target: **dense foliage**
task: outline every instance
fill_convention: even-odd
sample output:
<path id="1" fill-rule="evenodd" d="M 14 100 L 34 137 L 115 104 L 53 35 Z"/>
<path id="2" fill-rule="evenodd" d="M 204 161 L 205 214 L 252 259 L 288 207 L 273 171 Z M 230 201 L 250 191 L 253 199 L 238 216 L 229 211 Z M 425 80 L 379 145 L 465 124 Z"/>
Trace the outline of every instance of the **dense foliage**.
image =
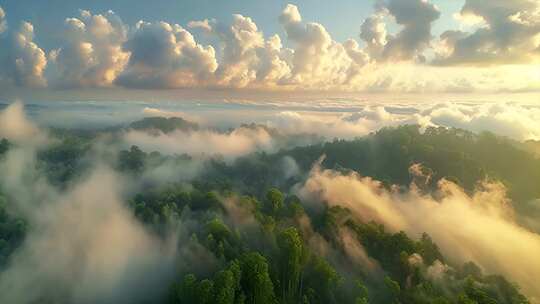
<path id="1" fill-rule="evenodd" d="M 110 163 L 128 178 L 136 178 L 148 169 L 172 162 L 180 166 L 195 161 L 202 161 L 203 172 L 189 184 L 181 181 L 146 184 L 129 197 L 129 206 L 137 219 L 156 235 L 165 238 L 178 223 L 189 219 L 190 225 L 183 227 L 183 237 L 177 246 L 202 249 L 211 253 L 212 261 L 196 263 L 178 269 L 177 277 L 163 298 L 155 299 L 156 303 L 438 303 L 480 304 L 491 303 L 529 303 L 517 287 L 499 275 L 485 275 L 475 264 L 451 265 L 439 279 L 433 279 L 427 269 L 449 263 L 429 236 L 425 234 L 418 240 L 402 232 L 392 233 L 379 223 L 358 221 L 346 208 L 329 206 L 323 210 L 304 210 L 302 201 L 289 191 L 323 154 L 322 167 L 357 171 L 386 183 L 407 186 L 411 181 L 409 165 L 419 162 L 432 170 L 431 186 L 444 177 L 455 181 L 468 190 L 473 190 L 477 181 L 487 178 L 501 180 L 508 187 L 511 197 L 518 203 L 540 196 L 540 161 L 509 140 L 486 133 L 478 135 L 455 129 L 431 128 L 422 133 L 417 126 L 406 126 L 393 129 L 384 129 L 374 134 L 351 141 L 340 140 L 282 151 L 272 154 L 258 153 L 227 162 L 218 158 L 199 160 L 187 155 L 167 156 L 133 147 L 122 151 Z M 88 151 L 93 149 L 91 138 L 64 133 L 56 143 L 38 153 L 38 163 L 52 183 L 62 188 L 83 174 L 88 167 Z M 26 223 L 5 209 L 10 197 L 0 196 L 0 265 L 6 266 L 10 256 L 24 238 Z M 374 271 L 358 263 L 348 255 L 343 234 L 352 236 L 381 268 Z M 283 177 L 280 163 L 284 157 L 292 157 L 299 165 L 300 175 Z M 180 121 L 159 120 L 160 127 L 165 132 L 179 124 L 188 129 L 196 127 Z M 11 144 L 4 140 L 0 144 L 0 156 L 8 153 Z M 143 121 L 131 127 L 145 127 L 156 122 Z"/>

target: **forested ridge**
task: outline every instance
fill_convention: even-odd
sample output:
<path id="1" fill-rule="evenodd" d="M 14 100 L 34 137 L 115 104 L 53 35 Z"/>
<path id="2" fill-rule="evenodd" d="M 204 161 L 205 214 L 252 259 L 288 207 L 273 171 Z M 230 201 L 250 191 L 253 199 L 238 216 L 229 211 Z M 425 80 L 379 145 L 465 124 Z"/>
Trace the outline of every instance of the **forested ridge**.
<path id="1" fill-rule="evenodd" d="M 416 181 L 410 166 L 421 163 L 423 175 L 430 177 L 420 186 L 424 192 L 436 191 L 440 180 L 448 180 L 473 193 L 481 181 L 498 181 L 505 185 L 519 221 L 520 215 L 532 212 L 530 202 L 540 196 L 540 160 L 517 143 L 488 133 L 476 134 L 459 129 L 433 128 L 421 130 L 417 125 L 383 129 L 370 135 L 352 140 L 337 140 L 281 150 L 274 153 L 258 152 L 229 161 L 218 157 L 205 158 L 194 155 L 167 155 L 133 146 L 116 154 L 105 150 L 100 152 L 108 164 L 128 180 L 139 180 L 144 173 L 164 165 L 181 169 L 189 167 L 195 162 L 200 173 L 191 179 L 142 180 L 126 196 L 126 205 L 137 220 L 153 235 L 162 239 L 176 238 L 180 262 L 174 270 L 174 277 L 164 293 L 142 303 L 449 303 L 468 304 L 501 303 L 530 303 L 517 284 L 499 274 L 487 273 L 473 262 L 458 263 L 444 255 L 428 233 L 410 235 L 402 231 L 392 231 L 379 222 L 362 220 L 346 207 L 326 204 L 314 209 L 308 198 L 299 196 L 297 189 L 319 160 L 321 168 L 345 173 L 355 172 L 381 182 L 384 189 L 399 187 L 406 190 Z M 55 130 L 56 141 L 37 153 L 35 166 L 44 172 L 48 181 L 58 189 L 68 189 L 90 170 L 96 148 L 95 140 L 101 134 L 81 134 L 73 131 Z M 3 188 L 0 200 L 0 268 L 7 268 L 28 231 L 35 228 L 7 208 L 12 197 Z M 4 157 L 16 145 L 5 140 L 0 143 L 0 154 Z M 63 303 L 63 299 L 43 297 L 34 303 Z M 133 125 L 144 130 L 152 120 Z M 198 127 L 182 121 L 182 128 L 192 129 Z M 173 126 L 166 124 L 161 126 L 171 132 Z M 114 142 L 114 133 L 105 141 Z M 293 168 L 295 174 L 283 174 Z"/>

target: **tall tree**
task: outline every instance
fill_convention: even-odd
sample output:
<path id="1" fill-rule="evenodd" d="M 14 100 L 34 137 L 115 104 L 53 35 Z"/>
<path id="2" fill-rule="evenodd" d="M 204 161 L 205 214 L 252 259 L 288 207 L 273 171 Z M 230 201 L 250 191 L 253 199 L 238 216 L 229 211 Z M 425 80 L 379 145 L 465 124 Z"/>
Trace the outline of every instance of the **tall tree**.
<path id="1" fill-rule="evenodd" d="M 242 278 L 241 280 L 243 289 L 246 294 L 246 302 L 256 304 L 272 304 L 276 303 L 276 299 L 274 291 L 274 286 L 268 271 L 268 264 L 266 258 L 256 252 L 251 252 L 243 255 L 241 260 Z"/>

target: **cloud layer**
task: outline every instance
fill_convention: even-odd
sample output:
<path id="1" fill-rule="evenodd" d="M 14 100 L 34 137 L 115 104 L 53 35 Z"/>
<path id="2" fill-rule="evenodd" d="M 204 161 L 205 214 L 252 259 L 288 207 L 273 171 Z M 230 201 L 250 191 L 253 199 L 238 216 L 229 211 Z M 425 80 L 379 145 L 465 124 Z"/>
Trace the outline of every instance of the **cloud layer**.
<path id="1" fill-rule="evenodd" d="M 253 18 L 235 13 L 230 22 L 208 19 L 190 21 L 185 26 L 163 21 L 140 21 L 132 26 L 125 24 L 112 10 L 103 14 L 81 11 L 78 17 L 65 19 L 61 37 L 62 44 L 48 51 L 48 56 L 34 41 L 34 28 L 29 22 L 23 22 L 19 29 L 8 30 L 4 12 L 0 7 L 0 31 L 2 43 L 8 46 L 0 53 L 3 81 L 11 85 L 36 87 L 50 85 L 57 88 L 116 87 L 144 89 L 214 88 L 272 90 L 303 90 L 405 92 L 460 92 L 505 90 L 510 91 L 535 91 L 540 89 L 540 79 L 533 71 L 540 61 L 540 4 L 533 0 L 490 1 L 487 5 L 483 1 L 467 0 L 456 17 L 466 25 L 470 19 L 479 22 L 475 27 L 466 27 L 446 30 L 437 38 L 433 33 L 434 24 L 441 18 L 441 10 L 429 0 L 381 0 L 376 3 L 373 14 L 364 20 L 357 39 L 353 38 L 340 42 L 335 40 L 323 24 L 304 20 L 298 7 L 289 3 L 276 19 L 282 27 L 284 35 L 264 33 Z M 495 65 L 501 68 L 495 72 L 481 67 Z M 436 81 L 432 76 L 435 70 L 440 75 Z M 45 80 L 45 68 L 50 72 Z M 469 66 L 466 72 L 462 65 Z"/>

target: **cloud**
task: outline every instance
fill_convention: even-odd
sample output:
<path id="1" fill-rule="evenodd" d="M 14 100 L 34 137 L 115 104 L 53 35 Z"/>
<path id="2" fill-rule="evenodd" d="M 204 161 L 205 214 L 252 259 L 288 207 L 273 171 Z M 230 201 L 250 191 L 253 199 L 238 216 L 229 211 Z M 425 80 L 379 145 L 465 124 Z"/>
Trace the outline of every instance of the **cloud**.
<path id="1" fill-rule="evenodd" d="M 345 174 L 330 170 L 324 170 L 316 166 L 299 192 L 301 196 L 309 202 L 323 202 L 330 205 L 338 205 L 349 208 L 358 219 L 365 221 L 373 220 L 383 224 L 390 230 L 396 232 L 402 230 L 413 236 L 419 236 L 424 232 L 429 233 L 450 261 L 461 263 L 473 261 L 489 273 L 500 273 L 521 286 L 526 294 L 534 298 L 540 297 L 540 290 L 535 280 L 540 274 L 540 261 L 536 258 L 540 252 L 540 236 L 522 227 L 515 222 L 512 208 L 506 196 L 505 190 L 501 184 L 481 184 L 474 193 L 468 194 L 456 185 L 445 180 L 441 181 L 436 195 L 422 194 L 416 191 L 414 187 L 404 193 L 385 189 L 380 182 L 367 177 L 363 177 L 355 173 Z"/>
<path id="2" fill-rule="evenodd" d="M 365 19 L 361 26 L 360 37 L 367 45 L 367 52 L 375 57 L 383 53 L 384 48 L 387 43 L 387 39 L 388 33 L 387 34 L 386 24 L 384 21 L 384 14 L 378 13 Z"/>
<path id="3" fill-rule="evenodd" d="M 440 11 L 435 5 L 426 0 L 391 0 L 387 1 L 377 2 L 376 8 L 377 12 L 372 16 L 366 19 L 362 25 L 360 36 L 367 44 L 367 49 L 371 57 L 383 61 L 389 60 L 394 61 L 408 60 L 425 61 L 423 51 L 429 47 L 432 39 L 431 29 L 433 22 L 437 20 L 440 16 Z M 392 17 L 398 25 L 401 26 L 401 30 L 395 35 L 389 34 L 386 29 L 386 25 L 384 19 L 388 16 Z"/>
<path id="4" fill-rule="evenodd" d="M 265 41 L 265 46 L 257 51 L 259 60 L 259 64 L 256 76 L 257 76 L 257 82 L 264 84 L 270 84 L 274 86 L 279 85 L 282 80 L 290 77 L 291 71 L 291 67 L 289 63 L 290 50 L 283 48 L 280 36 L 276 34 Z"/>
<path id="5" fill-rule="evenodd" d="M 177 268 L 190 253 L 189 245 L 177 254 L 176 234 L 173 238 L 158 238 L 149 232 L 135 219 L 122 198 L 129 184 L 110 169 L 96 161 L 88 174 L 78 179 L 64 191 L 50 185 L 37 160 L 37 151 L 45 146 L 36 143 L 36 138 L 43 137 L 38 128 L 26 120 L 21 103 L 14 103 L 0 114 L 1 136 L 6 136 L 15 143 L 0 162 L 0 170 L 11 173 L 0 176 L 0 187 L 8 200 L 9 212 L 24 220 L 28 227 L 23 243 L 10 258 L 7 265 L 0 272 L 0 302 L 25 304 L 46 301 L 76 303 L 131 303 L 142 300 L 155 299 L 166 293 Z"/>
<path id="6" fill-rule="evenodd" d="M 63 36 L 65 43 L 62 47 L 51 52 L 50 57 L 58 71 L 56 82 L 58 86 L 63 88 L 82 87 L 102 87 L 111 86 L 116 78 L 123 70 L 130 55 L 121 48 L 127 37 L 127 28 L 119 17 L 114 12 L 109 11 L 105 14 L 92 15 L 89 11 L 80 11 L 80 18 L 67 18 L 64 23 L 64 31 Z"/>
<path id="7" fill-rule="evenodd" d="M 511 104 L 496 104 L 474 105 L 470 106 L 454 104 L 444 104 L 435 106 L 431 109 L 426 111 L 425 114 L 433 124 L 442 126 L 462 128 L 476 132 L 488 131 L 522 141 L 531 139 L 536 140 L 540 139 L 540 125 L 538 122 L 540 118 L 540 109 L 536 108 L 532 108 Z"/>
<path id="8" fill-rule="evenodd" d="M 343 247 L 345 253 L 354 264 L 360 265 L 362 269 L 366 271 L 373 278 L 377 278 L 381 276 L 384 272 L 384 271 L 376 260 L 370 257 L 367 253 L 365 249 L 355 236 L 350 230 L 341 228 L 339 237 Z M 350 272 L 350 269 L 346 270 Z"/>
<path id="9" fill-rule="evenodd" d="M 228 25 L 216 22 L 212 25 L 210 33 L 214 34 L 221 40 L 222 46 L 221 50 L 223 55 L 222 56 L 219 67 L 216 72 L 217 81 L 221 86 L 244 87 L 256 79 L 257 75 L 257 60 L 258 62 L 257 50 L 263 47 L 265 43 L 264 37 L 252 19 L 238 14 L 234 14 L 232 23 Z"/>
<path id="10" fill-rule="evenodd" d="M 0 112 L 0 138 L 5 138 L 15 143 L 41 145 L 47 143 L 47 135 L 35 125 L 28 120 L 24 111 L 24 106 L 22 102 L 16 101 Z"/>
<path id="11" fill-rule="evenodd" d="M 0 44 L 2 47 L 0 50 L 0 79 L 21 87 L 42 87 L 46 86 L 47 82 L 44 76 L 44 71 L 47 64 L 47 59 L 43 50 L 33 41 L 34 37 L 34 28 L 32 24 L 28 22 L 22 22 L 18 30 L 11 32 L 5 37 L 0 37 Z M 2 9 L 1 15 L 5 15 Z M 7 28 L 4 23 L 4 30 Z M 3 18 L 0 18 L 1 23 Z"/>
<path id="12" fill-rule="evenodd" d="M 127 146 L 136 145 L 145 151 L 156 151 L 168 154 L 187 154 L 195 156 L 199 156 L 203 155 L 209 157 L 217 155 L 221 155 L 228 160 L 251 153 L 255 151 L 274 151 L 276 148 L 272 135 L 264 128 L 260 127 L 240 127 L 227 132 L 220 132 L 208 129 L 196 131 L 181 131 L 179 130 L 166 134 L 159 132 L 156 134 L 132 130 L 125 133 L 123 139 Z"/>
<path id="13" fill-rule="evenodd" d="M 324 136 L 328 140 L 335 138 L 354 139 L 352 138 L 363 136 L 376 131 L 385 126 L 395 126 L 403 124 L 419 124 L 426 125 L 430 123 L 416 115 L 395 115 L 387 112 L 385 108 L 381 106 L 374 106 L 372 107 L 367 107 L 355 113 L 312 113 L 289 111 L 283 111 L 279 113 L 273 118 L 268 120 L 269 125 L 290 134 L 307 133 L 309 134 L 314 132 L 318 135 Z"/>
<path id="14" fill-rule="evenodd" d="M 141 21 L 134 25 L 126 25 L 112 10 L 98 15 L 82 10 L 79 17 L 66 19 L 61 32 L 53 33 L 60 43 L 45 53 L 34 41 L 34 27 L 25 21 L 19 30 L 7 30 L 6 13 L 0 9 L 0 42 L 4 46 L 0 52 L 0 83 L 5 87 L 45 87 L 49 81 L 53 88 L 113 87 L 117 89 L 175 89 L 194 88 L 204 90 L 219 89 L 265 91 L 333 91 L 379 93 L 435 93 L 534 92 L 540 90 L 540 79 L 537 74 L 540 52 L 540 7 L 535 0 L 497 0 L 485 5 L 479 0 L 467 0 L 456 18 L 465 24 L 458 29 L 448 29 L 436 39 L 432 36 L 433 25 L 442 15 L 437 6 L 427 0 L 380 0 L 375 6 L 374 13 L 362 22 L 358 39 L 334 40 L 325 26 L 316 22 L 305 22 L 297 5 L 288 4 L 277 18 L 285 33 L 265 35 L 254 19 L 244 15 L 234 13 L 228 22 L 211 19 L 196 20 L 187 23 L 187 27 L 163 21 L 149 22 Z M 488 64 L 497 66 L 487 69 Z"/>
<path id="15" fill-rule="evenodd" d="M 287 81 L 287 83 L 295 84 L 305 88 L 316 88 L 321 89 L 337 87 L 348 84 L 359 72 L 359 67 L 363 66 L 366 62 L 366 56 L 355 41 L 348 41 L 345 46 L 334 41 L 324 26 L 318 23 L 310 22 L 304 24 L 298 9 L 295 5 L 288 4 L 283 11 L 279 19 L 286 32 L 288 40 L 292 42 L 294 46 L 291 56 L 292 75 Z"/>
<path id="16" fill-rule="evenodd" d="M 414 123 L 424 129 L 431 126 L 450 127 L 459 128 L 478 133 L 486 131 L 520 141 L 540 139 L 540 108 L 509 103 L 493 104 L 494 103 L 477 104 L 441 103 L 433 105 L 408 105 L 409 111 L 402 113 L 400 111 L 401 106 L 369 106 L 352 113 L 310 112 L 283 111 L 266 120 L 269 125 L 289 133 L 302 132 L 310 133 L 316 130 L 317 134 L 324 136 L 328 139 L 337 138 L 351 139 L 360 136 L 366 135 L 382 128 Z"/>
<path id="17" fill-rule="evenodd" d="M 455 127 L 478 133 L 487 131 L 519 141 L 540 139 L 540 108 L 523 104 L 513 103 L 460 103 L 454 102 L 427 104 L 372 103 L 368 105 L 361 101 L 357 102 L 350 100 L 324 101 L 320 103 L 307 104 L 303 103 L 277 103 L 272 110 L 266 110 L 267 102 L 254 102 L 250 105 L 256 109 L 236 109 L 224 117 L 219 111 L 176 111 L 167 106 L 165 110 L 158 107 L 142 109 L 145 116 L 181 117 L 207 127 L 230 128 L 237 128 L 239 124 L 252 122 L 270 127 L 282 136 L 290 136 L 312 134 L 323 136 L 327 141 L 336 138 L 351 139 L 377 131 L 384 127 L 392 127 L 408 124 L 419 125 L 423 131 L 428 127 Z M 301 144 L 310 144 L 314 141 L 295 141 Z M 259 106 L 265 108 L 257 110 Z"/>
<path id="18" fill-rule="evenodd" d="M 241 88 L 246 87 L 261 87 L 266 88 L 275 87 L 282 79 L 290 74 L 290 66 L 286 59 L 287 55 L 287 50 L 283 48 L 279 35 L 275 34 L 266 39 L 252 18 L 238 14 L 234 14 L 231 24 L 220 22 L 214 20 L 192 21 L 187 25 L 193 28 L 202 29 L 205 33 L 217 38 L 220 43 L 220 51 L 222 55 L 219 61 L 220 65 L 215 74 L 215 86 Z"/>
<path id="19" fill-rule="evenodd" d="M 187 23 L 188 28 L 201 29 L 206 32 L 208 33 L 212 31 L 213 27 L 213 26 L 210 24 L 215 22 L 215 20 L 209 21 L 211 20 L 206 19 L 205 20 L 191 21 Z"/>
<path id="20" fill-rule="evenodd" d="M 7 25 L 6 16 L 5 12 L 1 6 L 0 7 L 0 34 L 1 34 L 7 30 Z"/>
<path id="21" fill-rule="evenodd" d="M 35 205 L 23 215 L 32 227 L 20 249 L 14 255 L 7 269 L 0 274 L 0 300 L 7 303 L 32 303 L 44 298 L 77 303 L 125 303 L 143 298 L 153 299 L 146 288 L 149 279 L 157 290 L 161 290 L 159 284 L 167 284 L 163 280 L 173 265 L 175 249 L 174 244 L 167 244 L 152 236 L 136 221 L 121 201 L 118 192 L 121 188 L 118 182 L 120 178 L 111 171 L 103 168 L 97 168 L 87 179 L 68 192 L 57 197 L 42 197 L 40 206 Z M 32 191 L 32 185 L 27 185 L 27 191 Z"/>
<path id="22" fill-rule="evenodd" d="M 467 0 L 459 14 L 464 18 L 480 20 L 485 24 L 471 33 L 459 31 L 447 31 L 440 36 L 446 47 L 445 52 L 440 53 L 433 63 L 440 65 L 477 65 L 481 66 L 497 64 L 526 63 L 537 61 L 540 55 L 539 51 L 540 43 L 539 37 L 540 33 L 540 2 L 533 0 L 496 0 L 487 2 L 478 0 Z"/>
<path id="23" fill-rule="evenodd" d="M 269 125 L 289 133 L 300 132 L 310 133 L 316 130 L 317 134 L 324 136 L 329 140 L 335 137 L 349 139 L 369 134 L 382 128 L 410 124 L 416 124 L 424 129 L 431 126 L 449 127 L 465 129 L 477 133 L 487 131 L 519 141 L 532 140 L 540 140 L 540 108 L 510 103 L 463 104 L 455 103 L 441 103 L 433 105 L 408 105 L 409 111 L 400 112 L 401 106 L 369 106 L 352 113 L 339 113 L 284 111 L 277 114 L 272 118 L 267 119 Z"/>
<path id="24" fill-rule="evenodd" d="M 122 86 L 141 88 L 177 88 L 203 86 L 211 80 L 218 66 L 215 56 L 215 49 L 211 46 L 203 46 L 197 43 L 191 33 L 179 25 L 162 22 L 151 23 L 140 21 L 136 26 L 132 35 L 124 45 L 124 51 L 131 53 L 128 65 L 123 73 L 117 78 L 116 83 Z"/>
<path id="25" fill-rule="evenodd" d="M 150 107 L 145 107 L 142 111 L 143 115 L 149 117 L 166 117 L 164 118 L 178 117 L 182 118 L 191 122 L 195 122 L 195 123 L 199 124 L 203 122 L 203 118 L 202 117 L 186 113 L 187 112 L 177 111 L 173 111 L 156 108 Z"/>

